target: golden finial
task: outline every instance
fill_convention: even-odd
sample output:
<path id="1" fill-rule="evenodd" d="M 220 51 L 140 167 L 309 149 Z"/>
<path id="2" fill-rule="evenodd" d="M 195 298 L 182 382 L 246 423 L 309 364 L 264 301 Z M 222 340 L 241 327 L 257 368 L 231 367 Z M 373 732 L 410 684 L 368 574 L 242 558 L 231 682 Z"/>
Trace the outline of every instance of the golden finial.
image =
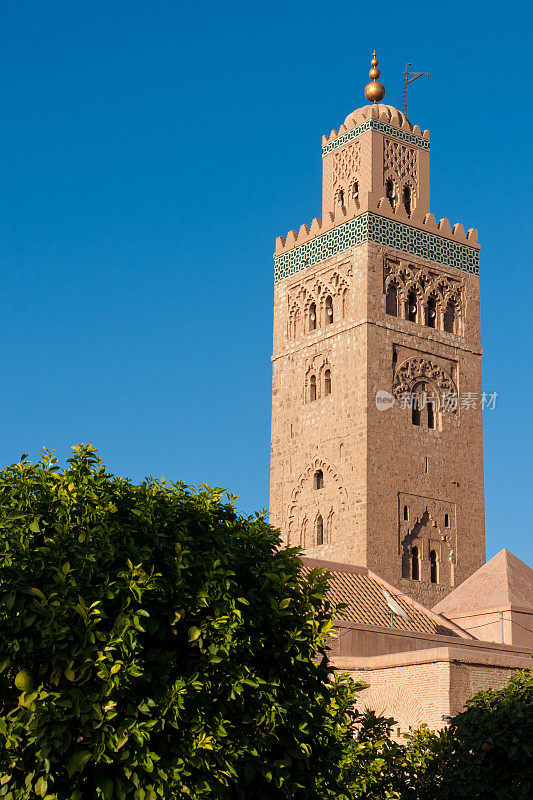
<path id="1" fill-rule="evenodd" d="M 369 77 L 371 78 L 371 82 L 366 85 L 364 91 L 365 96 L 368 101 L 376 103 L 381 101 L 385 95 L 385 89 L 383 85 L 376 80 L 380 77 L 380 71 L 378 67 L 379 62 L 376 55 L 375 49 L 371 61 L 371 68 L 369 72 Z"/>

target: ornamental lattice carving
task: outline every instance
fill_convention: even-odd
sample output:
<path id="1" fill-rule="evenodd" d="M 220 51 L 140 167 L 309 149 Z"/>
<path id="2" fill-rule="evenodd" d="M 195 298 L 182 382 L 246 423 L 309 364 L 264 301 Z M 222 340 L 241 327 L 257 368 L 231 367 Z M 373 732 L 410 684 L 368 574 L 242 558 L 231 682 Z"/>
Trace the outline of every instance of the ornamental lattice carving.
<path id="1" fill-rule="evenodd" d="M 401 301 L 405 300 L 410 291 L 415 291 L 420 300 L 426 302 L 433 297 L 443 311 L 449 300 L 453 301 L 459 316 L 462 311 L 463 303 L 464 281 L 425 267 L 420 267 L 403 260 L 394 260 L 386 258 L 384 264 L 384 284 L 383 288 L 385 295 L 391 282 L 397 287 Z"/>
<path id="2" fill-rule="evenodd" d="M 457 390 L 454 381 L 447 371 L 443 369 L 440 365 L 433 363 L 430 359 L 422 357 L 413 357 L 403 362 L 397 369 L 394 376 L 393 387 L 393 393 L 397 398 L 405 394 L 410 394 L 417 383 L 421 381 L 428 381 L 436 388 L 439 394 L 447 397 L 451 395 L 457 396 Z M 454 410 L 452 407 L 447 410 Z"/>
<path id="3" fill-rule="evenodd" d="M 343 186 L 347 186 L 349 181 L 354 175 L 359 174 L 361 165 L 360 142 L 355 142 L 334 154 L 333 169 L 333 185 L 335 186 L 339 184 Z"/>
<path id="4" fill-rule="evenodd" d="M 391 139 L 384 137 L 384 172 L 385 174 L 391 171 L 395 173 L 402 182 L 408 177 L 416 188 L 418 179 L 418 155 L 415 149 L 399 143 Z"/>
<path id="5" fill-rule="evenodd" d="M 303 332 L 303 320 L 308 317 L 310 305 L 314 302 L 319 316 L 318 325 L 322 323 L 325 313 L 325 301 L 329 295 L 333 300 L 334 310 L 334 321 L 344 317 L 348 288 L 348 276 L 350 272 L 350 265 L 344 265 L 344 270 L 337 267 L 326 274 L 311 277 L 306 281 L 296 285 L 288 292 L 288 332 L 290 338 L 295 338 Z"/>
<path id="6" fill-rule="evenodd" d="M 330 463 L 323 459 L 314 459 L 300 476 L 297 483 L 292 492 L 288 513 L 286 529 L 288 533 L 288 544 L 293 545 L 300 541 L 300 529 L 309 524 L 310 507 L 318 507 L 312 512 L 315 516 L 320 506 L 320 513 L 329 528 L 334 515 L 342 515 L 346 508 L 347 494 L 342 477 Z M 313 475 L 318 469 L 322 470 L 324 475 L 324 495 L 320 494 L 320 501 L 316 491 L 312 489 L 312 481 Z M 302 520 L 300 526 L 298 522 L 299 511 L 302 515 Z"/>

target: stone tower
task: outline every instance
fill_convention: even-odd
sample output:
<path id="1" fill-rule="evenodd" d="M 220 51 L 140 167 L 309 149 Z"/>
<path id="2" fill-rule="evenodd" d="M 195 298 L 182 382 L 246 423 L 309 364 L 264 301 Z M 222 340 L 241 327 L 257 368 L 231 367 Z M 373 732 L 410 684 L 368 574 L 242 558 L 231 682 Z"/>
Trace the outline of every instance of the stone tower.
<path id="1" fill-rule="evenodd" d="M 288 546 L 302 546 L 308 556 L 365 566 L 431 607 L 485 562 L 480 323 L 477 231 L 434 218 L 429 209 L 429 136 L 393 107 L 374 103 L 350 113 L 339 130 L 323 137 L 323 217 L 276 240 L 274 316 L 270 518 Z"/>

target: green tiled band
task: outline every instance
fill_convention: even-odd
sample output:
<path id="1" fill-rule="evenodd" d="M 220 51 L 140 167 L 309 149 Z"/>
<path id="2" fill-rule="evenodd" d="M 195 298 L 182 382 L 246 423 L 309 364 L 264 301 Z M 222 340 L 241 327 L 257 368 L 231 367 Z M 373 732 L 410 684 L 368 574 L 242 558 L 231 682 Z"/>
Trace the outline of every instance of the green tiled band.
<path id="1" fill-rule="evenodd" d="M 374 242 L 450 267 L 474 274 L 479 274 L 479 251 L 472 247 L 382 216 L 368 212 L 274 258 L 274 281 L 277 282 L 307 267 L 319 263 L 329 257 L 344 252 L 352 247 L 367 241 Z"/>
<path id="2" fill-rule="evenodd" d="M 426 150 L 430 150 L 430 144 L 428 140 L 416 135 L 394 127 L 378 120 L 371 119 L 365 122 L 353 129 L 348 131 L 322 147 L 322 152 L 323 156 L 342 146 L 349 141 L 358 137 L 367 131 L 372 128 L 380 131 L 390 136 Z"/>

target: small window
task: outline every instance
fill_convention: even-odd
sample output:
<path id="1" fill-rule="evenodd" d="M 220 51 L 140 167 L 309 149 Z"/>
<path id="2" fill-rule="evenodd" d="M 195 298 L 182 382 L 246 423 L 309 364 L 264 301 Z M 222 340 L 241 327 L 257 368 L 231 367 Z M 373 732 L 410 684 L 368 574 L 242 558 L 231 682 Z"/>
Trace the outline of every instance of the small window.
<path id="1" fill-rule="evenodd" d="M 444 523 L 446 528 L 450 527 L 449 516 L 449 515 L 447 512 L 444 517 Z"/>
<path id="2" fill-rule="evenodd" d="M 412 198 L 411 189 L 409 185 L 405 185 L 403 191 L 403 204 L 406 212 L 409 216 L 411 214 L 412 202 Z"/>
<path id="3" fill-rule="evenodd" d="M 308 319 L 309 327 L 309 331 L 312 331 L 316 329 L 316 323 L 317 325 L 316 316 L 316 303 L 312 302 L 309 308 L 309 321 Z"/>
<path id="4" fill-rule="evenodd" d="M 300 321 L 300 313 L 297 309 L 292 319 L 292 322 L 290 326 L 290 334 L 291 338 L 297 338 Z"/>
<path id="5" fill-rule="evenodd" d="M 358 181 L 354 181 L 352 188 L 352 199 L 357 200 L 359 196 L 359 190 Z"/>
<path id="6" fill-rule="evenodd" d="M 413 322 L 417 322 L 418 302 L 418 298 L 414 291 L 409 292 L 406 304 L 406 316 L 409 321 Z"/>
<path id="7" fill-rule="evenodd" d="M 392 208 L 394 210 L 396 206 L 396 197 L 394 189 L 394 185 L 392 180 L 388 179 L 386 182 L 386 197 L 388 198 Z"/>
<path id="8" fill-rule="evenodd" d="M 317 392 L 316 377 L 315 375 L 311 375 L 310 380 L 310 401 L 316 401 L 317 397 Z"/>
<path id="9" fill-rule="evenodd" d="M 451 301 L 447 305 L 446 310 L 444 316 L 444 330 L 447 332 L 455 333 L 455 317 L 456 319 L 455 311 L 455 306 Z"/>
<path id="10" fill-rule="evenodd" d="M 386 314 L 397 317 L 398 295 L 397 288 L 394 284 L 390 284 L 387 291 L 386 298 Z"/>
<path id="11" fill-rule="evenodd" d="M 437 307 L 435 298 L 430 298 L 427 305 L 426 316 L 426 325 L 431 328 L 436 328 L 437 311 Z"/>
<path id="12" fill-rule="evenodd" d="M 324 374 L 324 394 L 326 395 L 330 395 L 331 393 L 331 372 L 328 368 Z"/>
<path id="13" fill-rule="evenodd" d="M 341 189 L 340 188 L 338 192 L 337 199 L 338 205 L 343 206 L 344 206 L 344 191 Z"/>
<path id="14" fill-rule="evenodd" d="M 411 576 L 412 580 L 420 580 L 419 557 L 419 551 L 417 547 L 413 547 L 411 555 Z"/>
<path id="15" fill-rule="evenodd" d="M 333 321 L 333 305 L 332 296 L 327 296 L 325 304 L 325 323 L 330 325 Z"/>
<path id="16" fill-rule="evenodd" d="M 317 545 L 322 545 L 324 541 L 324 530 L 323 519 L 321 515 L 319 515 L 316 522 L 316 537 Z"/>
<path id="17" fill-rule="evenodd" d="M 435 429 L 435 404 L 433 399 L 428 399 L 427 403 L 428 425 L 428 429 Z"/>
<path id="18" fill-rule="evenodd" d="M 407 505 L 405 505 L 404 508 L 403 513 L 403 517 L 405 521 L 408 521 L 409 519 L 409 509 Z"/>
<path id="19" fill-rule="evenodd" d="M 322 489 L 324 486 L 324 480 L 323 471 L 321 470 L 317 470 L 314 475 L 314 482 L 313 480 L 314 489 L 317 490 Z"/>
<path id="20" fill-rule="evenodd" d="M 417 426 L 421 426 L 421 412 L 422 400 L 420 388 L 412 393 L 411 401 L 412 417 L 412 424 Z"/>
<path id="21" fill-rule="evenodd" d="M 437 562 L 436 551 L 432 550 L 430 553 L 430 575 L 431 583 L 438 583 L 438 573 Z"/>

